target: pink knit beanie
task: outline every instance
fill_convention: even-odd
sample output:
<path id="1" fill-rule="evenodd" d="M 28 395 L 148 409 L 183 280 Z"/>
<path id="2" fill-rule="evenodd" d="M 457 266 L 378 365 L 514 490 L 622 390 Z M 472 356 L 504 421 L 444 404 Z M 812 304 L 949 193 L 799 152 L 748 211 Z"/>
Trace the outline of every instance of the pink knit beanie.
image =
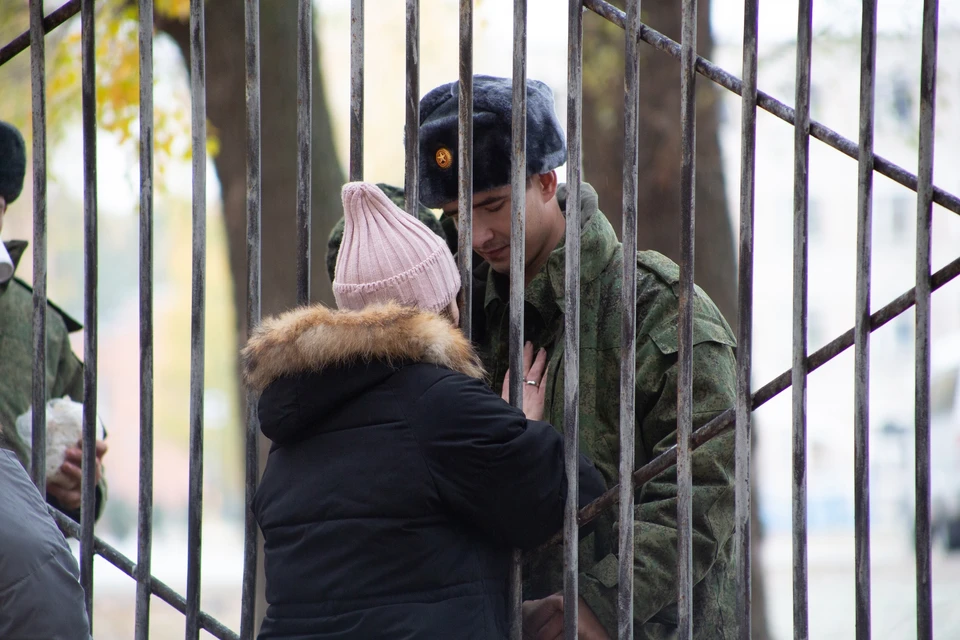
<path id="1" fill-rule="evenodd" d="M 338 307 L 345 310 L 359 310 L 368 305 L 393 301 L 402 305 L 439 312 L 447 308 L 457 295 L 461 284 L 458 268 L 446 243 L 416 218 L 401 210 L 375 185 L 362 182 L 344 184 L 342 195 L 345 223 L 342 243 L 336 264 L 333 288 Z"/>

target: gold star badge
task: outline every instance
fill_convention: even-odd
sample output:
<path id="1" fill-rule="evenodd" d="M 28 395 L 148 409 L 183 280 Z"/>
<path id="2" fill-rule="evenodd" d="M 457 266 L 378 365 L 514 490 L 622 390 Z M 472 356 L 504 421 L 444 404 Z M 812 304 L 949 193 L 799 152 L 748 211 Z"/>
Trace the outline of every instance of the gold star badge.
<path id="1" fill-rule="evenodd" d="M 436 162 L 441 169 L 448 169 L 452 164 L 453 157 L 449 149 L 445 148 L 440 148 L 435 155 Z"/>

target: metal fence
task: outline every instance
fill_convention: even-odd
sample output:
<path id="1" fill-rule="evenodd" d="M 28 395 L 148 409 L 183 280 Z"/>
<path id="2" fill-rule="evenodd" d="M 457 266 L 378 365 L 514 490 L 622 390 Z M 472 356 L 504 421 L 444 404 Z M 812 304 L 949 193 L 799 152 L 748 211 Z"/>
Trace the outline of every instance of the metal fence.
<path id="1" fill-rule="evenodd" d="M 923 15 L 918 174 L 873 154 L 877 0 L 863 0 L 859 140 L 854 142 L 810 118 L 812 0 L 800 0 L 797 27 L 796 107 L 792 108 L 757 89 L 758 0 L 745 0 L 742 80 L 696 55 L 696 0 L 682 0 L 682 36 L 680 44 L 640 22 L 640 0 L 628 0 L 626 13 L 602 0 L 569 0 L 567 140 L 569 154 L 566 223 L 564 438 L 569 489 L 563 529 L 564 595 L 569 602 L 577 598 L 577 530 L 619 503 L 619 638 L 632 638 L 634 489 L 676 464 L 678 472 L 678 600 L 680 638 L 692 637 L 691 452 L 712 438 L 735 428 L 736 492 L 737 626 L 739 637 L 750 638 L 750 444 L 752 411 L 789 387 L 793 389 L 793 506 L 794 638 L 808 638 L 808 597 L 806 507 L 806 376 L 851 346 L 855 349 L 855 431 L 856 637 L 870 638 L 870 586 L 868 392 L 871 333 L 916 305 L 916 543 L 917 636 L 927 640 L 933 635 L 930 545 L 930 337 L 932 292 L 960 275 L 960 257 L 931 275 L 932 203 L 960 215 L 960 198 L 932 185 L 939 0 L 923 0 Z M 638 98 L 641 85 L 638 52 L 641 42 L 681 61 L 682 129 L 679 393 L 676 446 L 635 470 L 634 378 L 637 262 L 624 260 L 620 421 L 620 477 L 625 480 L 584 509 L 577 511 L 582 63 L 583 10 L 590 10 L 625 30 L 623 241 L 625 256 L 637 250 Z M 33 109 L 34 257 L 33 479 L 42 488 L 45 444 L 46 213 L 46 139 L 44 35 L 79 12 L 82 26 L 82 114 L 84 182 L 85 350 L 82 518 L 79 526 L 56 512 L 59 524 L 80 539 L 81 579 L 92 614 L 94 554 L 98 554 L 137 581 L 136 638 L 148 637 L 150 597 L 155 595 L 186 615 L 186 637 L 196 638 L 201 628 L 224 640 L 239 636 L 200 610 L 200 582 L 203 426 L 206 150 L 204 28 L 204 1 L 191 0 L 189 26 L 193 139 L 193 253 L 191 342 L 188 573 L 185 597 L 151 576 L 153 444 L 153 129 L 153 1 L 140 0 L 140 490 L 136 563 L 94 536 L 94 446 L 97 409 L 97 237 L 94 0 L 71 0 L 44 18 L 41 0 L 30 0 L 30 29 L 0 49 L 0 65 L 30 47 Z M 736 404 L 704 426 L 692 432 L 692 380 L 696 73 L 742 97 L 738 330 Z M 758 107 L 795 126 L 793 298 L 793 367 L 756 390 L 750 389 L 756 119 Z M 808 182 L 810 136 L 859 161 L 856 326 L 813 353 L 807 350 Z M 873 174 L 879 173 L 917 193 L 916 286 L 870 315 L 871 218 Z M 260 323 L 261 258 L 259 1 L 244 0 L 247 127 L 247 188 L 248 328 Z M 473 1 L 460 0 L 459 261 L 465 292 L 461 318 L 472 317 Z M 297 293 L 300 304 L 310 299 L 310 163 L 312 10 L 310 0 L 298 0 L 298 81 Z M 419 1 L 406 0 L 406 208 L 413 213 L 418 202 Z M 524 190 L 526 175 L 526 0 L 514 0 L 513 141 L 513 192 Z M 364 1 L 351 0 L 350 180 L 362 180 L 364 92 Z M 524 198 L 513 198 L 510 293 L 510 367 L 516 371 L 522 364 L 524 293 Z M 258 530 L 248 507 L 246 514 L 240 638 L 253 637 Z M 246 419 L 246 505 L 250 504 L 258 481 L 258 428 L 254 397 L 248 395 Z M 511 577 L 511 635 L 520 638 L 520 554 L 514 553 Z M 564 622 L 565 638 L 576 638 L 577 607 L 569 607 Z M 520 405 L 522 376 L 511 377 L 510 402 Z"/>

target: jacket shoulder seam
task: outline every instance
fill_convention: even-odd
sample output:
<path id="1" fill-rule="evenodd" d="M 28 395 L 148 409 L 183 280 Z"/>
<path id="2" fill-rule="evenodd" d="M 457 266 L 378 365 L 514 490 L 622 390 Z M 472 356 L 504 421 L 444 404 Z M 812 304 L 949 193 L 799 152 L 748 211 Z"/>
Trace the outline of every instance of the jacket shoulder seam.
<path id="1" fill-rule="evenodd" d="M 48 296 L 46 302 L 48 307 L 55 312 L 56 316 L 60 318 L 64 324 L 65 329 L 68 334 L 83 330 L 83 325 L 60 307 L 51 301 Z M 28 284 L 16 276 L 10 281 L 11 285 L 15 284 L 19 286 L 32 296 L 34 289 Z"/>

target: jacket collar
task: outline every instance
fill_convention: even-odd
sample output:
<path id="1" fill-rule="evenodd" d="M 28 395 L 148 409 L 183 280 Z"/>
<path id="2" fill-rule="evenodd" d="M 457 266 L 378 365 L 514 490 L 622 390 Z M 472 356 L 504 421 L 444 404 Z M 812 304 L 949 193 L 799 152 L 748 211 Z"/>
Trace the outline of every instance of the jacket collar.
<path id="1" fill-rule="evenodd" d="M 27 241 L 17 240 L 4 241 L 4 245 L 11 258 L 14 268 L 14 275 L 15 275 L 20 261 L 28 245 Z M 5 292 L 13 278 L 0 284 L 0 294 Z"/>
<path id="2" fill-rule="evenodd" d="M 388 303 L 368 307 L 360 311 L 335 311 L 321 305 L 298 308 L 266 320 L 254 332 L 241 354 L 244 379 L 249 387 L 260 392 L 281 377 L 321 371 L 338 365 L 376 360 L 389 362 L 423 362 L 445 367 L 475 378 L 483 378 L 484 372 L 476 353 L 460 331 L 439 315 L 431 312 Z"/>
<path id="3" fill-rule="evenodd" d="M 608 265 L 620 244 L 610 223 L 599 209 L 597 193 L 588 183 L 581 184 L 581 287 L 595 281 Z M 546 326 L 557 314 L 561 312 L 565 295 L 565 236 L 548 258 L 547 263 L 525 288 L 525 300 L 541 317 Z M 506 304 L 509 296 L 509 282 L 507 277 L 488 270 L 484 308 L 496 301 Z M 557 197 L 561 210 L 566 213 L 567 189 L 566 184 L 558 186 Z"/>
<path id="4" fill-rule="evenodd" d="M 28 241 L 16 240 L 12 240 L 4 243 L 14 265 L 15 272 L 28 245 Z M 47 299 L 47 305 L 58 313 L 64 322 L 68 333 L 73 333 L 83 329 L 83 325 L 58 306 Z M 14 274 L 14 277 L 0 285 L 0 295 L 4 294 L 14 280 L 29 291 L 33 291 L 32 287 L 29 286 Z"/>

